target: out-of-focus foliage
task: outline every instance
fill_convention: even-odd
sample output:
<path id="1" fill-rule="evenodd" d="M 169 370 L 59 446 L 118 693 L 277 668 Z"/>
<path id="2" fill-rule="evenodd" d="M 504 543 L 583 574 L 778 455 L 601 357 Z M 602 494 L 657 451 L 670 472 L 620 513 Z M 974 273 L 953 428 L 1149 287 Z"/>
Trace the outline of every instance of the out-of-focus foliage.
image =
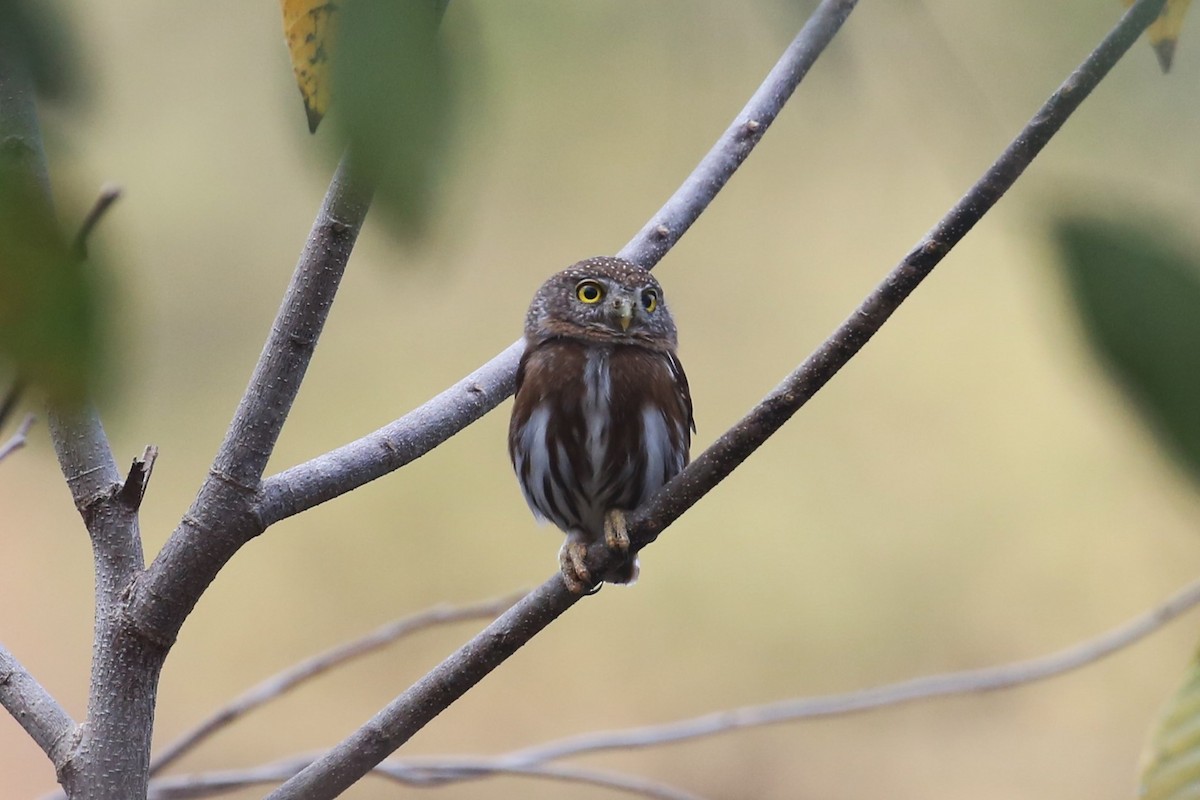
<path id="1" fill-rule="evenodd" d="M 80 96 L 79 85 L 82 72 L 77 61 L 79 48 L 70 28 L 57 10 L 57 5 L 40 0 L 0 0 L 0 38 L 16 57 L 26 64 L 42 97 L 63 100 L 75 100 Z"/>
<path id="2" fill-rule="evenodd" d="M 356 166 L 373 181 L 378 196 L 404 233 L 418 234 L 428 217 L 435 181 L 452 135 L 453 84 L 445 44 L 437 29 L 446 4 L 440 0 L 395 3 L 391 0 L 360 0 L 340 6 L 333 66 L 333 93 L 339 108 L 334 120 L 349 142 Z"/>
<path id="3" fill-rule="evenodd" d="M 31 180 L 19 180 L 9 169 L 0 171 L 0 257 L 0 355 L 11 360 L 22 379 L 44 389 L 55 402 L 77 403 L 86 397 L 95 375 L 100 347 L 97 321 L 98 315 L 93 266 L 82 261 L 69 245 L 68 240 L 58 226 L 40 188 Z"/>
<path id="4" fill-rule="evenodd" d="M 310 132 L 315 132 L 331 101 L 330 53 L 333 47 L 338 5 L 320 0 L 281 0 L 284 32 L 296 79 L 306 111 Z"/>
<path id="5" fill-rule="evenodd" d="M 1055 231 L 1068 281 L 1088 338 L 1119 383 L 1137 405 L 1165 448 L 1180 460 L 1193 476 L 1200 481 L 1200 261 L 1192 248 L 1183 245 L 1165 229 L 1130 222 L 1088 217 L 1061 219 Z"/>
<path id="6" fill-rule="evenodd" d="M 94 273 L 71 248 L 68 236 L 61 230 L 43 182 L 42 146 L 27 77 L 31 77 L 40 94 L 70 99 L 77 86 L 77 67 L 68 27 L 52 11 L 52 4 L 0 0 L 0 85 L 5 113 L 0 122 L 0 138 L 5 142 L 0 154 L 0 359 L 19 376 L 19 380 L 41 387 L 55 402 L 74 403 L 84 399 L 95 375 L 99 348 Z"/>
<path id="7" fill-rule="evenodd" d="M 1177 42 L 1181 33 L 1183 21 L 1192 0 L 1168 0 L 1159 17 L 1147 30 L 1148 39 L 1155 51 L 1164 74 L 1170 70 Z M 1124 0 L 1126 7 L 1132 6 L 1135 0 Z"/>
<path id="8" fill-rule="evenodd" d="M 1155 733 L 1144 754 L 1142 772 L 1137 796 L 1143 800 L 1193 800 L 1200 797 L 1200 656 L 1196 656 L 1192 661 L 1184 683 L 1167 704 L 1158 722 Z"/>

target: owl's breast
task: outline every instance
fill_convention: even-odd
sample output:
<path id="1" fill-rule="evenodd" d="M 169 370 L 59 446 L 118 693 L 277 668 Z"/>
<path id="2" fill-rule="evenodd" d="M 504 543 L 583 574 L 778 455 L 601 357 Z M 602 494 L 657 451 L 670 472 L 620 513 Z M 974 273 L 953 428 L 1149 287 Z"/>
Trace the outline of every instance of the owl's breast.
<path id="1" fill-rule="evenodd" d="M 509 435 L 510 454 L 530 507 L 565 530 L 578 530 L 597 538 L 602 533 L 604 516 L 612 509 L 633 510 L 686 465 L 690 414 L 683 414 L 668 355 L 640 347 L 553 340 L 533 346 L 523 357 Z"/>

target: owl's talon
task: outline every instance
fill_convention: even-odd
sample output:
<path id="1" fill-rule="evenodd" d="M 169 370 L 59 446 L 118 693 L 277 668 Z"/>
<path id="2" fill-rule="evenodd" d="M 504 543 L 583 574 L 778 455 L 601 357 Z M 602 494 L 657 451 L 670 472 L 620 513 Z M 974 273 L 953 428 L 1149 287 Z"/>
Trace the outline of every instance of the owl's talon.
<path id="1" fill-rule="evenodd" d="M 560 569 L 565 585 L 572 594 L 585 594 L 592 583 L 591 575 L 585 564 L 588 551 L 588 547 L 585 541 L 568 538 L 560 550 Z"/>
<path id="2" fill-rule="evenodd" d="M 606 546 L 611 550 L 620 553 L 627 553 L 631 545 L 624 513 L 620 510 L 614 508 L 606 515 L 604 523 L 604 538 Z"/>

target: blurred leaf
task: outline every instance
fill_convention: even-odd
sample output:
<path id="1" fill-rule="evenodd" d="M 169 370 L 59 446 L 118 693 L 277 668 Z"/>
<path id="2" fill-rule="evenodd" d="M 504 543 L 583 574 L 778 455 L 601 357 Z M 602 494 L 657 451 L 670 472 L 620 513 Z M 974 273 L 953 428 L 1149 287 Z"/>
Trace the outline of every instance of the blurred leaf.
<path id="1" fill-rule="evenodd" d="M 1170 70 L 1177 42 L 1181 33 L 1184 19 L 1191 0 L 1168 0 L 1159 17 L 1147 30 L 1148 39 L 1158 58 L 1161 69 L 1165 73 Z M 1126 7 L 1132 6 L 1135 0 L 1124 0 Z"/>
<path id="2" fill-rule="evenodd" d="M 72 31 L 63 15 L 57 11 L 57 4 L 39 0 L 0 0 L 0 39 L 5 47 L 12 49 L 29 70 L 39 94 L 45 98 L 67 101 L 79 98 L 79 85 L 82 72 L 77 55 L 80 51 Z"/>
<path id="3" fill-rule="evenodd" d="M 304 103 L 310 132 L 314 132 L 330 105 L 331 95 L 330 55 L 332 51 L 337 19 L 338 4 L 321 0 L 281 0 L 284 32 L 296 80 Z"/>
<path id="4" fill-rule="evenodd" d="M 444 0 L 359 0 L 341 5 L 333 74 L 334 93 L 340 106 L 335 120 L 348 139 L 356 168 L 376 187 L 376 194 L 406 234 L 418 234 L 426 221 L 435 183 L 452 131 L 452 84 L 445 45 L 437 30 L 445 5 Z"/>
<path id="5" fill-rule="evenodd" d="M 59 229 L 39 187 L 30 180 L 18 180 L 11 171 L 0 184 L 0 357 L 11 360 L 22 380 L 42 387 L 53 401 L 70 405 L 82 401 L 89 392 L 96 370 L 99 349 L 95 292 L 90 267 L 73 255 L 68 240 Z"/>
<path id="6" fill-rule="evenodd" d="M 1143 755 L 1138 797 L 1144 800 L 1195 800 L 1200 797 L 1200 657 L 1193 657 L 1184 683 L 1163 710 Z"/>
<path id="7" fill-rule="evenodd" d="M 1195 479 L 1200 479 L 1200 263 L 1193 248 L 1181 246 L 1164 230 L 1127 221 L 1118 222 L 1094 217 L 1078 217 L 1058 221 L 1055 231 L 1070 288 L 1090 342 L 1132 399 L 1165 448 L 1181 461 Z"/>

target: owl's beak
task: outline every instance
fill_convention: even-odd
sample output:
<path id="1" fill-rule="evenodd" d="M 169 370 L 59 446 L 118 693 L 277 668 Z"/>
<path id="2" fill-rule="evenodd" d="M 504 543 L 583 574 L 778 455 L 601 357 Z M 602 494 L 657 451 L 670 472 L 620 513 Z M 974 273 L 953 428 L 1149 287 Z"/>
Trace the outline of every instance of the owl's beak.
<path id="1" fill-rule="evenodd" d="M 627 331 L 632 321 L 633 311 L 633 307 L 631 302 L 628 298 L 622 297 L 614 298 L 613 307 L 613 314 L 620 326 L 623 332 Z"/>

